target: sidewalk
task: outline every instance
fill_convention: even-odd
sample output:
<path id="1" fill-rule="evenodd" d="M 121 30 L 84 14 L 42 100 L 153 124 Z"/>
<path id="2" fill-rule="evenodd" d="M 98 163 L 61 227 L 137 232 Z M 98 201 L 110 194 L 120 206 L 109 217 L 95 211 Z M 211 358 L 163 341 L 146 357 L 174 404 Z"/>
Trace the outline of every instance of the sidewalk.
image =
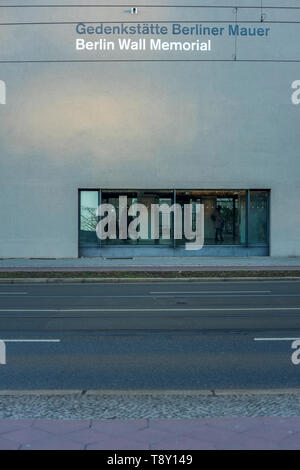
<path id="1" fill-rule="evenodd" d="M 29 271 L 110 271 L 118 270 L 119 271 L 170 271 L 174 270 L 195 271 L 256 270 L 300 270 L 300 258 L 258 257 L 142 257 L 126 259 L 118 258 L 112 259 L 97 257 L 99 258 L 49 259 L 0 259 L 0 272 Z"/>
<path id="2" fill-rule="evenodd" d="M 92 449 L 115 450 L 152 450 L 249 449 L 300 449 L 300 393 L 298 389 L 275 390 L 260 390 L 170 391 L 136 391 L 132 392 L 91 390 L 84 393 L 72 391 L 0 391 L 0 449 Z"/>
<path id="3" fill-rule="evenodd" d="M 210 450 L 245 449 L 253 450 L 260 449 L 300 449 L 300 417 L 275 417 L 229 418 L 175 419 L 102 420 L 89 420 L 23 419 L 24 420 L 4 419 L 0 420 L 0 450 L 77 450 L 156 450 L 192 450 L 205 449 Z"/>

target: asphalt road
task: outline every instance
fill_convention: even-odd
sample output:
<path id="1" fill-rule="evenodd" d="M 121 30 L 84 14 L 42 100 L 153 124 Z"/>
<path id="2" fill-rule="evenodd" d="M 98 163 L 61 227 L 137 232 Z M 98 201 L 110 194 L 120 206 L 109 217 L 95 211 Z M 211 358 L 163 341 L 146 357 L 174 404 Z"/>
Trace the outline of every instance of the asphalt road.
<path id="1" fill-rule="evenodd" d="M 18 284 L 0 285 L 0 358 L 0 386 L 1 390 L 29 389 L 132 390 L 151 389 L 160 390 L 300 388 L 300 367 L 297 363 L 299 345 L 295 342 L 300 336 L 300 281 L 244 282 L 169 282 L 81 284 Z"/>

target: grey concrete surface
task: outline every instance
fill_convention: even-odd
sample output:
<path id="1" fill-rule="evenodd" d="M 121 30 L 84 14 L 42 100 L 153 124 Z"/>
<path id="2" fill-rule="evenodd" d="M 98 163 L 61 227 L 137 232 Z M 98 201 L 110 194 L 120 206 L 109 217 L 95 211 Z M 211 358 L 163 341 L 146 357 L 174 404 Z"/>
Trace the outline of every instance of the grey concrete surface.
<path id="1" fill-rule="evenodd" d="M 80 270 L 137 270 L 156 269 L 161 270 L 182 269 L 205 269 L 209 270 L 228 269 L 262 269 L 267 267 L 269 269 L 300 269 L 300 257 L 186 257 L 138 257 L 130 259 L 122 258 L 109 259 L 100 257 L 94 258 L 38 259 L 0 259 L 0 271 L 29 270 L 48 270 L 50 269 L 71 271 Z"/>

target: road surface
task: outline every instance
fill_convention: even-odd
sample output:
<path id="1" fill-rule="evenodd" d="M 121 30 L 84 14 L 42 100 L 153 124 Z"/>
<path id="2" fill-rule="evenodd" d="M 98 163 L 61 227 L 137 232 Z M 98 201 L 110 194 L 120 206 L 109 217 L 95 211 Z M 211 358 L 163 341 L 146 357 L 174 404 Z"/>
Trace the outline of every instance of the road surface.
<path id="1" fill-rule="evenodd" d="M 300 281 L 267 281 L 213 282 L 146 282 L 83 284 L 14 284 L 0 285 L 0 390 L 31 390 L 35 389 L 72 390 L 149 390 L 246 389 L 300 388 L 300 366 L 297 362 L 300 336 Z"/>

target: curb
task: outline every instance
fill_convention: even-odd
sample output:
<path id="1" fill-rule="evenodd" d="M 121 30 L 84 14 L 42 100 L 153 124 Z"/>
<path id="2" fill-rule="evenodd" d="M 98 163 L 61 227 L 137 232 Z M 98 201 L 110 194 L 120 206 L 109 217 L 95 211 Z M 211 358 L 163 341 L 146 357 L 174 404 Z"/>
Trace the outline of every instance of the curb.
<path id="1" fill-rule="evenodd" d="M 89 396 L 147 396 L 151 395 L 158 396 L 166 395 L 197 396 L 215 397 L 236 396 L 248 396 L 283 395 L 300 395 L 300 388 L 288 388 L 286 389 L 218 389 L 208 390 L 204 389 L 196 390 L 155 390 L 157 389 L 134 390 L 56 390 L 0 390 L 0 396 L 63 396 L 68 396 L 75 395 L 84 397 Z"/>
<path id="2" fill-rule="evenodd" d="M 194 277 L 172 278 L 160 278 L 156 277 L 150 278 L 81 278 L 0 278 L 0 284 L 26 284 L 43 283 L 41 284 L 50 283 L 76 283 L 80 284 L 89 283 L 119 283 L 158 282 L 219 282 L 217 281 L 225 282 L 260 281 L 300 281 L 300 277 L 286 276 L 282 277 Z"/>

